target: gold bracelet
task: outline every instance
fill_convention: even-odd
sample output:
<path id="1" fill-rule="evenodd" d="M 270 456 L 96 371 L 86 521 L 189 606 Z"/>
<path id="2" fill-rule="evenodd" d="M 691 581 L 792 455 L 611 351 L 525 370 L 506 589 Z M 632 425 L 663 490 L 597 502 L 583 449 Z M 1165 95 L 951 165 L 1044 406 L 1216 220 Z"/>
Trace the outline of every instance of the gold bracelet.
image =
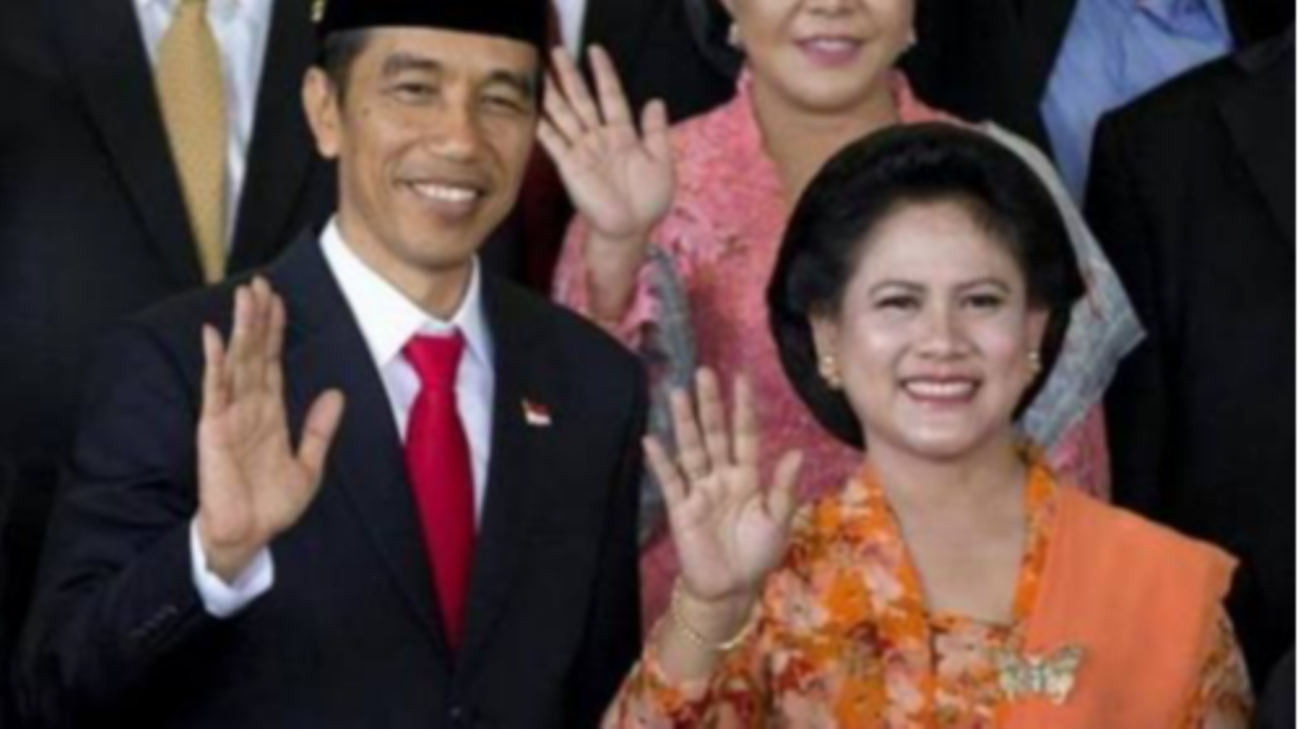
<path id="1" fill-rule="evenodd" d="M 689 623 L 684 614 L 683 603 L 690 598 L 686 595 L 679 581 L 673 587 L 668 615 L 674 628 L 691 643 L 700 648 L 717 653 L 728 653 L 743 643 L 754 629 L 755 621 L 752 612 L 745 624 L 736 635 L 725 641 L 718 643 L 711 642 Z"/>

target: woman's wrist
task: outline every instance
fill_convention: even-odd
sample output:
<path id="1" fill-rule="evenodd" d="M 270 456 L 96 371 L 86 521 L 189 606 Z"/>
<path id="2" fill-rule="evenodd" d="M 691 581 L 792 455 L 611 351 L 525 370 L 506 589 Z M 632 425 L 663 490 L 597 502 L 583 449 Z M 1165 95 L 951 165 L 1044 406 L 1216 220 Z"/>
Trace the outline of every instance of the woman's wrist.
<path id="1" fill-rule="evenodd" d="M 587 271 L 588 300 L 593 317 L 607 327 L 621 322 L 633 301 L 640 271 L 647 257 L 647 239 L 631 242 L 608 240 L 593 232 L 586 242 L 585 261 Z"/>
<path id="2" fill-rule="evenodd" d="M 744 642 L 752 630 L 754 622 L 753 618 L 756 596 L 750 592 L 718 599 L 706 599 L 692 594 L 683 581 L 678 581 L 673 590 L 668 616 L 673 628 L 698 647 L 720 653 L 728 652 Z"/>

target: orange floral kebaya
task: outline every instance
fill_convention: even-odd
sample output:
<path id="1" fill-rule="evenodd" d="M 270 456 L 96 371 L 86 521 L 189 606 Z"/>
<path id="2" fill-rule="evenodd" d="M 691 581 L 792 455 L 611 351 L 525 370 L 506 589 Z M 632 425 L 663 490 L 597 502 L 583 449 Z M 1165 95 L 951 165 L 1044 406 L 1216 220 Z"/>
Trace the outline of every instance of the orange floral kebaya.
<path id="1" fill-rule="evenodd" d="M 1034 458 L 1025 492 L 1028 536 L 1009 625 L 991 624 L 959 615 L 933 613 L 926 608 L 921 584 L 884 493 L 866 469 L 841 492 L 811 505 L 801 514 L 785 563 L 767 582 L 752 637 L 728 656 L 709 680 L 675 683 L 662 672 L 651 649 L 635 669 L 606 718 L 606 727 L 1003 727 L 1010 704 L 1003 690 L 996 658 L 1000 651 L 1018 652 L 1039 591 L 1050 547 L 1052 518 L 1060 493 L 1050 469 Z M 1247 674 L 1228 619 L 1219 608 L 1195 690 L 1189 692 L 1181 712 L 1186 726 L 1204 726 L 1209 716 L 1228 720 L 1219 726 L 1246 726 L 1251 705 Z"/>

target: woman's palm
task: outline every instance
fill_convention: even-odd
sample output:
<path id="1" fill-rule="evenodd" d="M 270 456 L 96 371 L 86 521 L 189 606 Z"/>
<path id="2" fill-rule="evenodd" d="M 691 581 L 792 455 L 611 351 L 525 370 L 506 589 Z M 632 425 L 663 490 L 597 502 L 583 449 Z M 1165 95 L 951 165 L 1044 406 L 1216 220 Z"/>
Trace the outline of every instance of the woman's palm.
<path id="1" fill-rule="evenodd" d="M 682 577 L 691 594 L 703 600 L 719 600 L 756 592 L 767 575 L 779 565 L 787 546 L 793 517 L 797 507 L 796 486 L 801 459 L 798 453 L 784 455 L 777 467 L 770 488 L 763 489 L 759 469 L 760 438 L 749 387 L 742 378 L 737 381 L 732 429 L 727 424 L 716 376 L 705 369 L 697 378 L 698 415 L 685 394 L 674 393 L 672 407 L 678 454 L 671 459 L 662 444 L 651 438 L 647 443 L 650 465 L 665 491 L 673 536 L 682 569 Z"/>
<path id="2" fill-rule="evenodd" d="M 675 193 L 675 176 L 666 111 L 661 102 L 653 102 L 643 111 L 639 133 L 613 65 L 605 52 L 596 46 L 590 51 L 598 93 L 598 102 L 566 53 L 559 49 L 553 57 L 557 78 L 548 81 L 545 96 L 546 116 L 539 129 L 539 138 L 557 166 L 574 205 L 593 230 L 611 239 L 643 238 L 665 217 Z"/>

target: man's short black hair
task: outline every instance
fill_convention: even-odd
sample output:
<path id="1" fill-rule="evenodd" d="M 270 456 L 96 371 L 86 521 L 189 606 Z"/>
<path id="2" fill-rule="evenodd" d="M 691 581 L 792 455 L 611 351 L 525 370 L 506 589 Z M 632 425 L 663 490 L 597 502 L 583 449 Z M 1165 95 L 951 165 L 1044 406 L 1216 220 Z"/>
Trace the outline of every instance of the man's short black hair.
<path id="1" fill-rule="evenodd" d="M 368 42 L 370 34 L 368 30 L 350 30 L 331 33 L 323 39 L 318 64 L 333 85 L 340 101 L 345 97 L 352 65 L 364 50 Z"/>

